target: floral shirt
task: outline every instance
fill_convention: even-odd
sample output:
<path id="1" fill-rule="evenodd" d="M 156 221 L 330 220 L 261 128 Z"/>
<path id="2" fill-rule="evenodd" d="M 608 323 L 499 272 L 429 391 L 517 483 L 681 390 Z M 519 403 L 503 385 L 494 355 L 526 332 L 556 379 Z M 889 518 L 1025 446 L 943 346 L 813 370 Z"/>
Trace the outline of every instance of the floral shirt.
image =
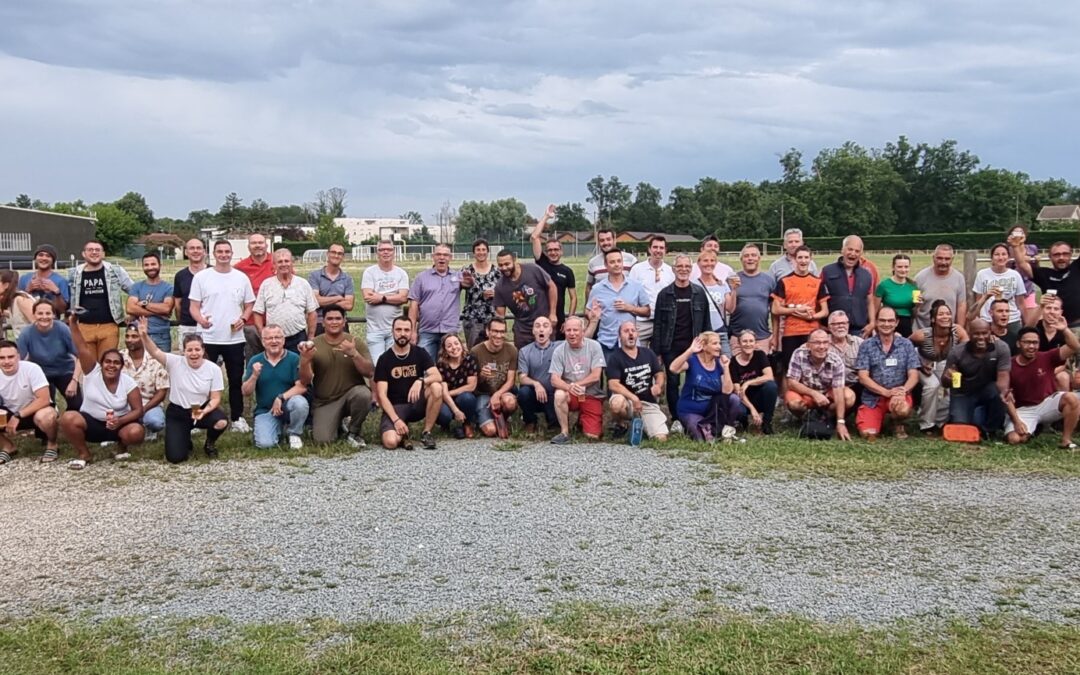
<path id="1" fill-rule="evenodd" d="M 136 368 L 133 360 L 127 350 L 121 351 L 124 361 L 123 372 L 130 376 L 138 385 L 144 406 L 160 389 L 168 389 L 170 385 L 169 378 L 166 370 L 162 364 L 145 352 L 140 367 Z"/>
<path id="2" fill-rule="evenodd" d="M 481 275 L 476 272 L 474 265 L 470 263 L 461 270 L 471 272 L 475 281 L 471 288 L 465 288 L 465 299 L 461 314 L 461 321 L 470 321 L 486 325 L 488 321 L 495 317 L 495 312 L 492 300 L 484 297 L 484 290 L 493 290 L 502 275 L 493 263 L 487 274 Z"/>
<path id="3" fill-rule="evenodd" d="M 478 376 L 478 365 L 474 356 L 470 353 L 466 352 L 460 365 L 455 369 L 451 369 L 447 363 L 441 361 L 437 363 L 437 368 L 448 390 L 453 390 L 466 385 L 468 376 Z"/>

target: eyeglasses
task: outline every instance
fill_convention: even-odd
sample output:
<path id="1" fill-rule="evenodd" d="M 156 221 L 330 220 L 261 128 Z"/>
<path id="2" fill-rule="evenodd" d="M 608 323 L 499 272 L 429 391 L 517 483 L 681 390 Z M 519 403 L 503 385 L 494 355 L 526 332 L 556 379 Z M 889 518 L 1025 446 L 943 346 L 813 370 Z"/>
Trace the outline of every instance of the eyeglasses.
<path id="1" fill-rule="evenodd" d="M 498 335 L 501 334 L 505 334 L 508 332 L 504 329 L 490 329 L 489 327 L 488 331 L 489 333 Z"/>

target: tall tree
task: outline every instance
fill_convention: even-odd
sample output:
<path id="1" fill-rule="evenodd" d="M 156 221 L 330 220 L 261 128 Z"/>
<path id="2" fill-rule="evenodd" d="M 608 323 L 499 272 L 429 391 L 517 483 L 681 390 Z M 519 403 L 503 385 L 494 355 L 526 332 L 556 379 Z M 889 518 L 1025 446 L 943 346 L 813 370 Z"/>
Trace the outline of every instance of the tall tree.
<path id="1" fill-rule="evenodd" d="M 216 216 L 217 222 L 226 227 L 234 228 L 241 224 L 246 219 L 246 215 L 242 200 L 235 192 L 231 192 L 226 197 Z"/>
<path id="2" fill-rule="evenodd" d="M 525 205 L 517 199 L 509 198 L 490 202 L 467 201 L 462 203 L 458 210 L 457 222 L 455 238 L 458 243 L 468 243 L 480 237 L 495 243 L 517 241 L 521 239 L 528 215 Z"/>
<path id="3" fill-rule="evenodd" d="M 591 232 L 592 228 L 592 224 L 589 220 L 582 204 L 578 202 L 556 205 L 556 222 L 552 229 L 556 229 L 562 232 Z"/>
<path id="4" fill-rule="evenodd" d="M 30 209 L 34 203 L 29 196 L 25 194 L 19 194 L 15 200 L 14 205 L 19 208 Z"/>
<path id="5" fill-rule="evenodd" d="M 319 244 L 320 248 L 327 248 L 334 243 L 340 243 L 349 246 L 348 238 L 344 227 L 335 223 L 333 215 L 328 213 L 321 216 L 314 233 L 314 240 Z"/>
<path id="6" fill-rule="evenodd" d="M 663 209 L 662 204 L 662 194 L 660 190 L 647 182 L 639 182 L 636 187 L 633 201 L 624 208 L 617 209 L 613 215 L 613 219 L 620 229 L 635 231 L 654 231 L 659 228 Z"/>
<path id="7" fill-rule="evenodd" d="M 267 202 L 256 197 L 251 203 L 247 210 L 247 222 L 252 230 L 256 230 L 263 229 L 271 225 L 276 224 L 276 219 Z"/>
<path id="8" fill-rule="evenodd" d="M 153 230 L 155 221 L 153 212 L 148 205 L 144 197 L 138 192 L 130 191 L 113 203 L 121 210 L 135 217 L 137 221 L 141 224 L 144 233 L 148 233 Z"/>
<path id="9" fill-rule="evenodd" d="M 632 193 L 631 188 L 623 184 L 617 176 L 611 176 L 606 182 L 602 176 L 598 175 L 587 183 L 587 188 L 590 196 L 586 200 L 596 207 L 598 222 L 602 225 L 613 225 L 613 214 L 619 209 L 624 209 L 630 205 Z"/>
<path id="10" fill-rule="evenodd" d="M 423 225 L 424 223 L 423 216 L 418 212 L 413 210 L 401 215 L 400 218 L 406 220 L 409 224 L 416 225 Z"/>
<path id="11" fill-rule="evenodd" d="M 321 190 L 316 194 L 315 201 L 306 205 L 305 206 L 317 221 L 327 214 L 333 218 L 344 217 L 345 213 L 347 190 L 338 187 L 334 187 L 327 190 Z"/>
<path id="12" fill-rule="evenodd" d="M 119 207 L 114 203 L 98 203 L 90 207 L 97 222 L 95 235 L 103 244 L 108 255 L 121 255 L 130 244 L 134 242 L 135 238 L 144 233 L 143 225 L 135 216 Z"/>

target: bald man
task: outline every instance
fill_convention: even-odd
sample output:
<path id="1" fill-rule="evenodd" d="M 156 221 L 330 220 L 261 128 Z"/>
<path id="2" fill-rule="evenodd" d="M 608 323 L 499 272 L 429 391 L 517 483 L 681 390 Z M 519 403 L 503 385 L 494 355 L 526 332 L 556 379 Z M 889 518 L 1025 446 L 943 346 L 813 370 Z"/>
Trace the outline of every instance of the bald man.
<path id="1" fill-rule="evenodd" d="M 821 279 L 829 293 L 829 309 L 843 311 L 848 316 L 850 324 L 849 332 L 867 338 L 874 332 L 873 309 L 874 290 L 872 274 L 861 263 L 864 246 L 862 240 L 853 234 L 843 239 L 841 256 L 835 262 L 824 267 L 821 272 Z"/>

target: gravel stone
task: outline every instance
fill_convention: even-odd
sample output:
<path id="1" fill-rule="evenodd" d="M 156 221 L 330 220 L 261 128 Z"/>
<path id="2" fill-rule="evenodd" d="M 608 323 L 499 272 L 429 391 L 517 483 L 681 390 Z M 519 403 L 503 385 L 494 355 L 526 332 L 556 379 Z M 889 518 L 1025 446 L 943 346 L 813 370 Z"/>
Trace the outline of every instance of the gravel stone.
<path id="1" fill-rule="evenodd" d="M 98 463 L 79 473 L 22 459 L 0 469 L 0 567 L 0 615 L 21 616 L 43 611 L 89 612 L 93 616 L 192 617 L 222 615 L 241 622 L 327 617 L 349 620 L 434 619 L 466 613 L 546 613 L 559 603 L 583 601 L 688 614 L 710 602 L 747 612 L 789 613 L 822 620 L 875 624 L 903 618 L 980 615 L 999 612 L 1064 623 L 1080 621 L 1080 479 L 939 472 L 896 481 L 849 481 L 829 479 L 750 478 L 714 471 L 698 461 L 662 457 L 647 449 L 607 444 L 525 445 L 518 451 L 494 451 L 492 441 L 440 441 L 439 450 L 408 453 L 371 450 L 340 459 L 281 458 L 174 466 L 154 462 Z"/>

